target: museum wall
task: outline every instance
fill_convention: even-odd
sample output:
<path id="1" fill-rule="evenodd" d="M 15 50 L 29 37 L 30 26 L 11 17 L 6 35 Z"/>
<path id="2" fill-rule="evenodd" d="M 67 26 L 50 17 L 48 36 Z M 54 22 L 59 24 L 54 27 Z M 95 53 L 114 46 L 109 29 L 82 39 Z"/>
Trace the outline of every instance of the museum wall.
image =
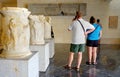
<path id="1" fill-rule="evenodd" d="M 100 19 L 101 21 L 101 23 L 103 27 L 103 36 L 101 42 L 103 44 L 120 44 L 120 30 L 119 32 L 120 28 L 120 21 L 119 23 L 120 19 L 119 21 L 120 15 L 119 10 L 120 6 L 119 3 L 120 1 L 116 0 L 118 1 L 114 0 L 113 0 L 110 2 L 105 1 L 107 2 L 98 2 L 96 1 L 92 2 L 89 0 L 87 10 L 87 14 L 88 16 L 86 17 L 90 17 L 90 15 L 96 16 L 95 17 Z M 109 16 L 118 16 L 118 23 L 117 28 L 109 28 Z"/>
<path id="2" fill-rule="evenodd" d="M 6 3 L 1 5 L 4 7 L 17 7 L 17 3 Z"/>
<path id="3" fill-rule="evenodd" d="M 0 13 L 0 35 L 1 35 L 1 25 L 2 25 L 2 17 Z M 0 10 L 2 8 L 2 3 L 0 3 Z M 1 41 L 0 41 L 0 44 L 1 44 Z M 0 40 L 2 40 L 0 39 Z"/>
<path id="4" fill-rule="evenodd" d="M 56 0 L 31 0 L 33 1 L 27 0 L 18 0 L 17 2 L 17 6 L 20 7 L 28 7 L 29 4 L 33 4 L 37 3 L 38 4 L 51 4 L 49 3 L 53 4 L 68 3 L 87 3 L 87 9 L 86 16 L 84 16 L 82 17 L 86 20 L 89 20 L 90 16 L 94 16 L 95 18 L 99 18 L 101 21 L 101 23 L 103 27 L 103 36 L 101 42 L 103 44 L 120 44 L 120 23 L 119 21 L 120 15 L 119 11 L 120 5 L 119 6 L 120 1 L 118 0 L 113 0 L 109 2 L 109 0 L 58 0 L 60 1 Z M 71 39 L 71 31 L 70 33 L 67 29 L 72 20 L 72 18 L 75 16 L 51 16 L 52 20 L 52 24 L 55 37 L 55 43 L 70 43 Z M 118 23 L 117 28 L 109 28 L 109 16 L 118 16 Z"/>

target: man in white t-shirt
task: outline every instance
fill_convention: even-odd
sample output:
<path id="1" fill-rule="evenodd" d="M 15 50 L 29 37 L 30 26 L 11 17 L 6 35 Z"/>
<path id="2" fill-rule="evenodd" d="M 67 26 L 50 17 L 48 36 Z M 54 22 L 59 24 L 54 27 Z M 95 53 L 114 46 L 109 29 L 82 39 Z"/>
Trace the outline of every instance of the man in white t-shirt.
<path id="1" fill-rule="evenodd" d="M 92 25 L 88 22 L 82 19 L 82 17 L 81 12 L 77 11 L 79 12 L 76 12 L 76 15 L 68 29 L 70 31 L 72 31 L 72 42 L 71 43 L 69 56 L 68 60 L 68 64 L 63 67 L 66 69 L 71 69 L 72 61 L 73 63 L 74 53 L 77 53 L 78 55 L 77 63 L 76 67 L 73 68 L 78 72 L 81 64 L 82 58 L 82 52 L 84 52 L 85 48 L 86 38 L 87 34 L 91 32 L 95 29 L 93 25 Z"/>

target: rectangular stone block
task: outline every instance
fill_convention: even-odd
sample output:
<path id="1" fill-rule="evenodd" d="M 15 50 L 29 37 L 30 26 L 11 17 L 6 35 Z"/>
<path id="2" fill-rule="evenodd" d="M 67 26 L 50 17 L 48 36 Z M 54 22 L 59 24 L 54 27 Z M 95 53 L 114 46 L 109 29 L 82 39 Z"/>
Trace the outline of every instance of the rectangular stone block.
<path id="1" fill-rule="evenodd" d="M 31 52 L 32 51 L 38 51 L 39 53 L 39 71 L 44 72 L 46 71 L 48 66 L 49 66 L 50 61 L 49 60 L 49 43 L 44 43 L 46 44 L 36 45 L 30 45 Z"/>
<path id="2" fill-rule="evenodd" d="M 54 54 L 55 54 L 54 45 L 54 38 L 49 38 L 51 39 L 44 39 L 46 40 L 44 41 L 49 43 L 49 57 L 52 58 L 53 58 Z"/>
<path id="3" fill-rule="evenodd" d="M 19 59 L 7 58 L 0 58 L 0 77 L 39 77 L 39 70 L 38 66 L 39 68 L 38 63 L 39 65 L 38 56 L 38 52 L 32 52 L 32 55 L 28 56 L 24 58 Z"/>

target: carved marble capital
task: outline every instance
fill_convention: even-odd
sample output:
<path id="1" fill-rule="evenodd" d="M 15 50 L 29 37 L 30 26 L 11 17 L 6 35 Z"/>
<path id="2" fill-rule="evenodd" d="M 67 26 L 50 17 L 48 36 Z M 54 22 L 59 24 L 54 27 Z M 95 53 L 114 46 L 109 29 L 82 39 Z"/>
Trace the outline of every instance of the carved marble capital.
<path id="1" fill-rule="evenodd" d="M 47 39 L 51 38 L 51 18 L 47 16 L 45 18 L 45 39 Z"/>
<path id="2" fill-rule="evenodd" d="M 2 31 L 1 40 L 3 48 L 3 50 L 1 54 L 0 55 L 2 57 L 17 57 L 19 58 L 24 57 L 31 54 L 29 47 L 30 34 L 29 23 L 28 17 L 30 14 L 30 10 L 29 12 L 26 8 L 12 7 L 3 7 L 1 11 L 2 15 L 3 15 L 2 20 Z"/>
<path id="3" fill-rule="evenodd" d="M 29 16 L 30 24 L 30 37 L 31 35 L 30 39 L 30 43 L 33 44 L 44 44 L 45 43 L 44 36 L 44 16 L 43 15 L 41 16 L 35 15 L 31 15 Z"/>

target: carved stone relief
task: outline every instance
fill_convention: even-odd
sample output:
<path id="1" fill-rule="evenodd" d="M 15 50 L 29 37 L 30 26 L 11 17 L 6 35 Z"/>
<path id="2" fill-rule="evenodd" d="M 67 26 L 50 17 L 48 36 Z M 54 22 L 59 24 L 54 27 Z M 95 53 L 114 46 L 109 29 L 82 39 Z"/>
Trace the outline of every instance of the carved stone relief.
<path id="1" fill-rule="evenodd" d="M 51 18 L 50 17 L 46 17 L 45 26 L 45 39 L 47 39 L 51 38 Z"/>
<path id="2" fill-rule="evenodd" d="M 64 4 L 61 3 L 59 4 L 29 4 L 28 7 L 28 9 L 32 12 L 30 13 L 38 15 L 42 14 L 46 16 L 74 16 L 76 12 L 76 11 L 80 10 L 84 16 L 85 14 L 86 16 L 86 12 L 87 4 L 85 3 L 73 3 L 69 4 L 65 3 L 67 4 L 63 3 Z"/>
<path id="3" fill-rule="evenodd" d="M 3 16 L 2 19 L 2 30 L 1 41 L 3 48 L 3 50 L 1 54 L 0 55 L 2 57 L 23 57 L 27 56 L 31 54 L 29 47 L 30 33 L 29 24 L 28 17 L 30 13 L 27 9 L 23 8 L 13 7 L 5 7 L 3 8 L 2 8 L 1 12 Z"/>
<path id="4" fill-rule="evenodd" d="M 44 16 L 42 14 L 41 16 L 37 15 L 31 15 L 29 16 L 30 24 L 30 33 L 31 33 L 30 37 L 31 35 L 30 39 L 30 43 L 33 44 L 44 44 L 45 43 L 44 36 L 44 21 L 40 20 L 43 18 L 44 20 Z"/>

